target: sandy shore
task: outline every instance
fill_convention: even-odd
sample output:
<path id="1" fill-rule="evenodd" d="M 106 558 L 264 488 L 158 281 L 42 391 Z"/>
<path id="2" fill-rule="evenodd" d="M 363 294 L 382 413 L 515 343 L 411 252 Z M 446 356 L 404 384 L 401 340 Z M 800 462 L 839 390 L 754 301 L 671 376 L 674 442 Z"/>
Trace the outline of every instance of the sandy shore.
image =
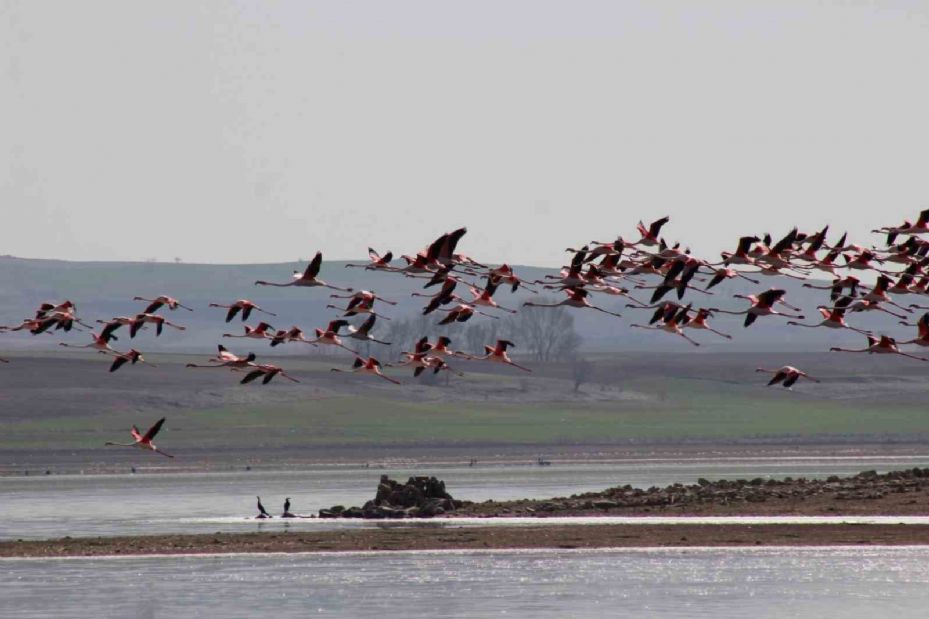
<path id="1" fill-rule="evenodd" d="M 393 528 L 344 531 L 182 535 L 65 539 L 42 541 L 0 542 L 0 557 L 54 557 L 136 555 L 343 551 L 562 548 L 739 546 L 929 545 L 929 525 L 855 525 L 847 524 L 719 525 L 684 524 L 680 525 L 615 525 L 436 528 Z"/>

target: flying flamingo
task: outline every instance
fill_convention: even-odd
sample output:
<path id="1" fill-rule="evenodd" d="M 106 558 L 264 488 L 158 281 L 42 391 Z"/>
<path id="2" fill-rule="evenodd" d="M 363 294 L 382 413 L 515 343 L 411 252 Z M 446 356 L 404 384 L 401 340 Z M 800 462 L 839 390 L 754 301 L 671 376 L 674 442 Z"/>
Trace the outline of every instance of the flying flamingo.
<path id="1" fill-rule="evenodd" d="M 103 353 L 108 353 L 115 352 L 108 342 L 114 337 L 112 335 L 108 336 L 99 335 L 95 333 L 91 334 L 92 342 L 85 345 L 77 345 L 61 342 L 58 346 L 77 348 L 91 348 Z"/>
<path id="2" fill-rule="evenodd" d="M 186 330 L 186 327 L 170 322 L 162 316 L 156 314 L 146 313 L 137 314 L 130 326 L 130 337 L 134 338 L 138 331 L 145 323 L 156 324 L 156 337 L 161 335 L 164 326 L 166 325 L 181 331 Z"/>
<path id="3" fill-rule="evenodd" d="M 223 337 L 240 338 L 267 339 L 273 339 L 273 335 L 268 332 L 274 328 L 266 322 L 260 322 L 257 326 L 253 328 L 247 325 L 244 326 L 244 335 L 223 334 Z"/>
<path id="4" fill-rule="evenodd" d="M 521 286 L 528 291 L 533 293 L 537 291 L 530 287 L 526 281 L 516 276 L 514 270 L 508 264 L 503 264 L 498 267 L 489 270 L 487 274 L 489 283 L 497 284 L 504 283 L 510 285 L 511 292 L 515 292 Z"/>
<path id="5" fill-rule="evenodd" d="M 225 322 L 228 323 L 241 311 L 241 319 L 243 322 L 247 320 L 253 310 L 264 313 L 271 316 L 277 316 L 275 313 L 264 310 L 259 306 L 253 302 L 247 299 L 241 299 L 229 305 L 214 303 L 210 303 L 209 307 L 225 308 L 229 310 L 226 315 Z"/>
<path id="6" fill-rule="evenodd" d="M 372 315 L 363 323 L 357 327 L 350 325 L 346 327 L 348 332 L 346 336 L 360 341 L 373 342 L 385 345 L 390 345 L 390 342 L 379 340 L 373 337 L 370 333 L 370 331 L 374 326 L 377 316 Z"/>
<path id="7" fill-rule="evenodd" d="M 918 337 L 911 340 L 900 342 L 901 345 L 906 344 L 914 344 L 925 347 L 929 346 L 929 313 L 925 313 L 916 324 L 918 331 Z"/>
<path id="8" fill-rule="evenodd" d="M 495 319 L 499 319 L 499 317 L 477 310 L 474 306 L 464 303 L 460 303 L 451 309 L 446 309 L 440 308 L 439 311 L 448 312 L 447 316 L 437 323 L 439 325 L 447 325 L 456 322 L 467 322 L 474 314 L 478 314 Z"/>
<path id="9" fill-rule="evenodd" d="M 345 264 L 344 267 L 359 267 L 364 268 L 367 270 L 395 270 L 390 265 L 393 255 L 391 251 L 387 252 L 382 256 L 372 248 L 368 247 L 370 262 L 366 264 Z"/>
<path id="10" fill-rule="evenodd" d="M 318 251 L 303 273 L 294 270 L 292 281 L 287 283 L 278 283 L 261 280 L 256 281 L 254 285 L 259 285 L 281 287 L 295 286 L 300 287 L 325 287 L 336 290 L 346 292 L 353 292 L 353 288 L 342 288 L 329 284 L 317 278 L 322 262 L 322 253 Z"/>
<path id="11" fill-rule="evenodd" d="M 152 439 L 157 435 L 165 421 L 165 418 L 161 418 L 143 436 L 134 424 L 131 429 L 131 434 L 134 440 L 134 443 L 122 443 L 106 442 L 104 446 L 121 446 L 134 447 L 155 452 L 167 457 L 175 457 L 157 448 Z"/>
<path id="12" fill-rule="evenodd" d="M 451 342 L 451 339 L 445 336 L 440 336 L 437 339 L 435 344 L 431 345 L 429 351 L 430 355 L 441 358 L 455 357 L 465 359 L 473 359 L 474 357 L 466 353 L 449 349 L 448 346 Z"/>
<path id="13" fill-rule="evenodd" d="M 688 336 L 683 332 L 683 326 L 688 319 L 688 313 L 690 310 L 690 304 L 686 307 L 678 309 L 671 307 L 665 312 L 662 318 L 662 324 L 657 326 L 650 326 L 635 324 L 629 325 L 632 327 L 650 330 L 655 330 L 664 331 L 681 337 L 696 347 L 701 344 Z"/>
<path id="14" fill-rule="evenodd" d="M 929 361 L 929 358 L 920 357 L 906 353 L 900 351 L 898 347 L 895 339 L 885 335 L 880 336 L 879 338 L 869 335 L 867 336 L 868 346 L 863 349 L 847 349 L 836 347 L 830 348 L 830 351 L 857 353 L 882 354 L 895 354 L 922 361 Z"/>
<path id="15" fill-rule="evenodd" d="M 424 336 L 414 344 L 414 352 L 402 351 L 401 355 L 404 359 L 398 362 L 387 364 L 388 367 L 404 367 L 409 366 L 414 367 L 414 376 L 418 376 L 426 369 L 432 367 L 427 360 L 427 356 L 431 346 L 428 342 L 428 337 Z"/>
<path id="16" fill-rule="evenodd" d="M 442 305 L 445 305 L 454 300 L 465 301 L 453 293 L 459 281 L 453 276 L 446 276 L 440 291 L 432 295 L 428 295 L 416 292 L 411 293 L 411 296 L 431 299 L 424 308 L 422 314 L 426 315 L 437 309 Z"/>
<path id="17" fill-rule="evenodd" d="M 877 233 L 888 233 L 887 245 L 892 244 L 896 235 L 900 234 L 909 235 L 919 235 L 929 233 L 929 209 L 925 209 L 919 213 L 917 221 L 913 224 L 906 222 L 901 226 L 895 227 L 885 227 L 871 231 Z"/>
<path id="18" fill-rule="evenodd" d="M 700 308 L 695 316 L 691 318 L 688 315 L 688 320 L 683 324 L 683 328 L 688 328 L 708 331 L 727 339 L 732 339 L 731 335 L 714 329 L 708 325 L 707 320 L 712 315 L 712 311 L 705 308 Z"/>
<path id="19" fill-rule="evenodd" d="M 805 288 L 824 290 L 830 290 L 830 299 L 835 302 L 840 296 L 845 288 L 849 288 L 848 296 L 853 297 L 857 296 L 857 290 L 860 283 L 860 279 L 850 275 L 843 278 L 837 277 L 830 285 L 820 286 L 808 283 L 801 285 Z"/>
<path id="20" fill-rule="evenodd" d="M 878 303 L 885 303 L 891 305 L 908 313 L 912 313 L 912 310 L 904 307 L 892 301 L 887 292 L 887 291 L 893 281 L 885 275 L 880 275 L 872 289 L 861 297 L 862 300 Z"/>
<path id="21" fill-rule="evenodd" d="M 282 344 L 290 342 L 302 342 L 307 343 L 308 341 L 305 337 L 303 330 L 298 327 L 294 326 L 287 330 L 280 330 L 275 333 L 270 344 L 271 347 L 275 347 Z"/>
<path id="22" fill-rule="evenodd" d="M 75 323 L 92 330 L 92 326 L 82 321 L 73 314 L 73 311 L 53 311 L 40 318 L 38 326 L 29 331 L 34 335 L 44 332 L 54 326 L 55 330 L 63 330 L 68 333 L 74 327 Z"/>
<path id="23" fill-rule="evenodd" d="M 879 302 L 866 299 L 858 299 L 848 306 L 847 311 L 852 312 L 875 311 L 880 311 L 891 315 L 900 319 L 906 319 L 905 315 L 895 313 L 882 307 Z M 826 309 L 831 309 L 833 308 L 826 307 Z"/>
<path id="24" fill-rule="evenodd" d="M 301 382 L 286 373 L 281 367 L 268 364 L 258 364 L 255 368 L 248 373 L 239 383 L 244 384 L 251 382 L 259 377 L 264 377 L 261 384 L 268 384 L 275 376 L 279 375 L 293 382 Z"/>
<path id="25" fill-rule="evenodd" d="M 496 291 L 497 285 L 492 283 L 488 283 L 485 289 L 481 290 L 474 286 L 468 286 L 473 298 L 469 301 L 469 305 L 486 307 L 501 310 L 509 313 L 516 314 L 516 310 L 510 309 L 499 305 L 492 297 Z"/>
<path id="26" fill-rule="evenodd" d="M 329 298 L 336 298 L 357 300 L 357 302 L 372 303 L 375 301 L 380 301 L 392 305 L 397 305 L 397 302 L 384 298 L 369 290 L 360 290 L 348 295 L 331 294 Z"/>
<path id="27" fill-rule="evenodd" d="M 793 310 L 798 311 L 800 309 L 786 303 L 782 298 L 787 292 L 782 289 L 770 289 L 756 295 L 745 295 L 737 294 L 732 297 L 748 300 L 752 305 L 746 310 L 740 311 L 722 310 L 714 307 L 711 311 L 734 315 L 746 315 L 744 326 L 747 327 L 754 323 L 759 316 L 777 315 L 792 318 L 803 319 L 804 315 L 793 315 L 780 312 L 772 307 L 776 303 L 780 303 Z"/>
<path id="28" fill-rule="evenodd" d="M 24 319 L 18 326 L 4 326 L 0 327 L 0 330 L 12 332 L 24 330 L 28 330 L 34 335 L 46 330 L 41 328 L 47 321 L 49 319 Z M 45 332 L 49 335 L 52 333 Z M 42 329 L 41 332 L 37 330 Z"/>
<path id="29" fill-rule="evenodd" d="M 819 324 L 804 324 L 794 321 L 789 321 L 785 324 L 809 328 L 813 328 L 824 327 L 834 329 L 848 329 L 863 334 L 868 335 L 870 332 L 850 326 L 845 322 L 845 314 L 852 301 L 851 297 L 846 296 L 839 299 L 834 307 L 828 308 L 822 306 L 817 308 L 822 315 L 823 319 Z"/>
<path id="30" fill-rule="evenodd" d="M 748 281 L 756 285 L 760 283 L 759 281 L 748 277 L 744 274 L 732 268 L 725 267 L 727 268 L 720 268 L 715 270 L 713 276 L 705 288 L 707 291 L 712 288 L 721 283 L 725 280 L 739 277 Z"/>
<path id="31" fill-rule="evenodd" d="M 572 288 L 566 288 L 564 292 L 567 294 L 567 298 L 559 302 L 550 304 L 527 301 L 523 303 L 523 306 L 538 307 L 551 307 L 566 306 L 578 308 L 587 308 L 618 317 L 621 313 L 612 312 L 593 305 L 588 301 L 589 292 L 583 288 L 576 287 Z"/>
<path id="32" fill-rule="evenodd" d="M 98 319 L 96 322 L 104 325 L 101 336 L 113 339 L 119 339 L 112 334 L 122 326 L 131 326 L 135 321 L 135 317 L 119 316 L 108 321 L 100 320 Z"/>
<path id="33" fill-rule="evenodd" d="M 400 382 L 383 374 L 381 370 L 382 365 L 375 357 L 368 357 L 366 360 L 356 356 L 352 370 L 346 370 L 335 368 L 330 369 L 333 372 L 348 373 L 358 373 L 374 375 L 395 384 L 399 385 Z"/>
<path id="34" fill-rule="evenodd" d="M 153 364 L 147 363 L 140 352 L 135 349 L 131 349 L 125 353 L 111 352 L 114 356 L 114 360 L 110 367 L 109 372 L 113 373 L 128 362 L 134 365 L 138 362 L 144 363 L 152 367 L 158 367 Z"/>
<path id="35" fill-rule="evenodd" d="M 808 374 L 792 366 L 784 366 L 778 369 L 757 368 L 756 372 L 770 373 L 774 375 L 767 384 L 771 386 L 782 382 L 784 387 L 790 390 L 793 385 L 801 378 L 807 379 L 817 383 L 821 381 L 808 375 Z"/>
<path id="36" fill-rule="evenodd" d="M 138 296 L 132 298 L 136 301 L 145 301 L 149 303 L 143 313 L 154 313 L 163 306 L 167 306 L 171 311 L 175 310 L 179 307 L 193 312 L 192 308 L 183 305 L 176 299 L 172 297 L 164 295 L 160 295 L 154 299 L 149 299 Z"/>
<path id="37" fill-rule="evenodd" d="M 238 369 L 255 366 L 254 362 L 256 355 L 251 352 L 245 357 L 241 357 L 232 353 L 222 345 L 218 345 L 218 352 L 216 357 L 208 359 L 211 365 L 199 365 L 191 363 L 185 365 L 189 368 L 224 368 Z"/>
<path id="38" fill-rule="evenodd" d="M 473 357 L 477 360 L 485 360 L 512 366 L 527 372 L 531 372 L 532 370 L 515 363 L 510 359 L 507 353 L 507 349 L 511 347 L 515 348 L 515 345 L 511 341 L 499 339 L 493 347 L 485 345 L 484 348 L 486 355 L 477 357 Z"/>
<path id="39" fill-rule="evenodd" d="M 658 237 L 663 226 L 670 221 L 670 217 L 666 216 L 651 223 L 647 230 L 641 220 L 637 223 L 637 229 L 641 235 L 640 240 L 629 245 L 636 246 L 642 245 L 649 246 L 655 246 L 659 244 Z"/>
<path id="40" fill-rule="evenodd" d="M 365 314 L 382 317 L 385 320 L 390 320 L 390 318 L 374 311 L 373 308 L 374 300 L 364 300 L 364 298 L 353 298 L 349 303 L 347 307 L 343 308 L 330 304 L 325 305 L 329 309 L 336 309 L 343 312 L 342 317 L 351 317 L 360 314 Z"/>
<path id="41" fill-rule="evenodd" d="M 314 344 L 329 345 L 342 348 L 357 355 L 358 352 L 344 345 L 338 333 L 341 328 L 350 324 L 345 320 L 340 319 L 331 321 L 325 330 L 315 328 L 316 340 L 307 340 L 307 343 Z"/>

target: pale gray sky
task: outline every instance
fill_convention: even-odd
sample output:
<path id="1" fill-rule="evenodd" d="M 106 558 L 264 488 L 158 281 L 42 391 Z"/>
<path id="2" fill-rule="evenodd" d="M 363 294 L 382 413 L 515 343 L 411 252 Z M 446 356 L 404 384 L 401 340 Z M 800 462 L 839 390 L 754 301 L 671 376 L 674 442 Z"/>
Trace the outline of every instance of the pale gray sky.
<path id="1" fill-rule="evenodd" d="M 704 256 L 731 247 L 739 234 L 817 227 L 828 222 L 864 241 L 871 226 L 896 223 L 929 204 L 929 2 L 705 1 L 346 1 L 328 2 L 56 1 L 0 1 L 0 254 L 75 259 L 127 260 L 181 257 L 188 262 L 264 262 L 293 260 L 321 249 L 328 258 L 363 257 L 366 246 L 412 252 L 442 232 L 466 224 L 470 231 L 459 249 L 486 261 L 560 265 L 567 245 L 618 234 L 634 238 L 634 221 L 671 214 L 668 240 L 683 240 Z"/>

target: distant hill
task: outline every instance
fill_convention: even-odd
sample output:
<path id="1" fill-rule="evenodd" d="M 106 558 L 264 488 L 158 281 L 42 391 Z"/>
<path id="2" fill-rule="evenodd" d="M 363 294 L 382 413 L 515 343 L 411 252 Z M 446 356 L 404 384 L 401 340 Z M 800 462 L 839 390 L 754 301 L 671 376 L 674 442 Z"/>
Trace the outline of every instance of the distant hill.
<path id="1" fill-rule="evenodd" d="M 143 305 L 130 299 L 137 295 L 145 297 L 168 293 L 197 310 L 168 312 L 170 318 L 191 328 L 183 334 L 169 330 L 156 340 L 150 331 L 136 338 L 144 351 L 211 352 L 224 332 L 240 333 L 242 323 L 238 320 L 227 325 L 223 322 L 224 310 L 206 307 L 211 302 L 227 303 L 246 297 L 279 315 L 270 323 L 283 329 L 295 324 L 309 331 L 336 317 L 337 311 L 325 308 L 327 303 L 343 301 L 329 299 L 330 289 L 256 287 L 255 280 L 289 281 L 292 270 L 305 268 L 305 263 L 227 265 L 143 262 L 79 262 L 27 259 L 5 256 L 0 257 L 0 324 L 16 324 L 43 301 L 69 298 L 77 304 L 78 314 L 87 322 L 140 312 Z M 742 317 L 718 315 L 712 321 L 716 329 L 734 334 L 732 342 L 707 333 L 694 334 L 704 344 L 698 349 L 671 335 L 629 328 L 631 322 L 648 322 L 649 312 L 624 308 L 625 299 L 595 294 L 594 303 L 624 314 L 621 319 L 586 310 L 571 310 L 577 331 L 583 339 L 582 350 L 593 352 L 665 351 L 678 353 L 768 351 L 824 351 L 831 345 L 860 347 L 864 338 L 854 333 L 787 327 L 783 318 L 764 318 L 748 329 L 741 327 Z M 344 268 L 345 262 L 324 262 L 320 277 L 336 285 L 372 290 L 400 304 L 380 308 L 386 315 L 398 318 L 418 316 L 423 303 L 409 294 L 421 288 L 422 281 L 395 274 Z M 689 292 L 685 300 L 698 306 L 716 305 L 730 309 L 744 309 L 746 303 L 730 298 L 733 293 L 751 292 L 774 286 L 787 288 L 789 302 L 804 309 L 808 322 L 819 321 L 815 306 L 828 300 L 827 291 L 804 289 L 795 279 L 764 277 L 760 286 L 731 282 L 715 287 L 713 297 Z M 48 349 L 63 339 L 80 343 L 87 335 L 74 333 L 35 337 L 22 333 L 0 335 L 0 349 Z M 876 313 L 851 317 L 852 325 L 906 337 L 915 330 L 899 326 L 893 317 Z M 502 305 L 517 308 L 530 294 L 500 289 L 496 297 Z M 516 272 L 525 279 L 541 278 L 552 270 L 516 265 Z M 651 290 L 632 291 L 639 299 L 648 300 Z M 453 339 L 462 327 L 455 324 L 447 330 Z M 549 292 L 550 297 L 561 298 L 561 293 Z M 296 354 L 291 346 L 282 352 Z M 472 321 L 490 319 L 478 316 Z"/>

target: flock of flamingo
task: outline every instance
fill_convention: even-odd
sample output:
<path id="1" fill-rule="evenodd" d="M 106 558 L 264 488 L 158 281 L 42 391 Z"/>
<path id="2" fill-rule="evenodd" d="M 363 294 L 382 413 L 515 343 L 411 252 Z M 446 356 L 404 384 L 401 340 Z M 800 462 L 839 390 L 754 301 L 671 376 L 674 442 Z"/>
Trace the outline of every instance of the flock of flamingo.
<path id="1" fill-rule="evenodd" d="M 423 290 L 435 288 L 436 292 L 412 293 L 426 299 L 422 315 L 441 314 L 438 326 L 465 322 L 478 315 L 497 320 L 501 314 L 517 314 L 519 310 L 501 305 L 495 297 L 501 288 L 560 291 L 565 297 L 557 303 L 523 302 L 524 307 L 570 307 L 621 316 L 592 302 L 594 296 L 625 298 L 627 308 L 652 311 L 647 324 L 632 323 L 631 327 L 668 333 L 700 346 L 686 331 L 705 331 L 727 339 L 733 336 L 710 327 L 708 320 L 715 314 L 743 315 L 746 328 L 762 317 L 788 317 L 787 325 L 803 328 L 849 329 L 867 339 L 866 347 L 855 349 L 832 347 L 830 351 L 897 355 L 921 361 L 929 359 L 900 350 L 905 343 L 929 348 L 929 311 L 913 323 L 906 320 L 916 309 L 929 309 L 926 305 L 896 303 L 890 295 L 929 296 L 929 239 L 929 211 L 921 210 L 916 221 L 872 230 L 886 237 L 883 249 L 848 243 L 845 234 L 830 244 L 827 239 L 829 226 L 809 234 L 794 228 L 777 242 L 769 235 L 740 237 L 734 252 L 723 251 L 719 262 L 698 259 L 679 243 L 669 246 L 660 234 L 669 217 L 638 225 L 639 240 L 592 241 L 579 248 L 568 248 L 571 263 L 541 280 L 524 281 L 506 264 L 491 268 L 456 250 L 467 231 L 464 227 L 442 235 L 417 254 L 403 255 L 397 264 L 390 250 L 382 255 L 369 247 L 370 262 L 345 266 L 423 279 Z M 276 331 L 267 321 L 245 326 L 242 334 L 224 333 L 223 337 L 268 341 L 271 347 L 295 343 L 342 348 L 355 355 L 351 368 L 332 368 L 333 372 L 368 374 L 392 383 L 401 384 L 383 372 L 384 367 L 410 367 L 416 377 L 426 371 L 459 373 L 448 360 L 484 360 L 531 372 L 511 359 L 507 351 L 517 345 L 501 338 L 478 356 L 451 349 L 450 337 L 421 338 L 410 351 L 401 351 L 399 361 L 382 364 L 375 356 L 361 357 L 345 340 L 391 345 L 371 335 L 378 318 L 388 318 L 374 310 L 376 304 L 397 305 L 373 292 L 337 286 L 319 279 L 323 255 L 318 251 L 304 271 L 295 271 L 289 282 L 255 281 L 256 286 L 323 288 L 337 291 L 329 297 L 348 300 L 345 307 L 326 304 L 341 313 L 324 328 L 315 328 L 311 338 L 299 327 Z M 169 295 L 134 299 L 147 304 L 138 314 L 95 321 L 103 326 L 97 331 L 78 317 L 73 301 L 41 303 L 34 315 L 13 326 L 0 326 L 0 333 L 26 331 L 34 335 L 75 329 L 91 331 L 91 343 L 80 345 L 62 342 L 60 346 L 90 349 L 113 356 L 110 373 L 128 364 L 147 363 L 135 347 L 122 353 L 111 346 L 121 328 L 127 327 L 130 339 L 152 326 L 159 337 L 165 327 L 182 331 L 185 327 L 169 320 L 158 311 L 194 310 Z M 709 296 L 719 283 L 736 277 L 760 286 L 760 276 L 806 279 L 816 270 L 833 277 L 832 283 L 824 286 L 806 282 L 803 287 L 829 290 L 829 301 L 819 306 L 820 321 L 806 324 L 800 309 L 787 302 L 785 289 L 771 288 L 747 295 L 732 295 L 747 302 L 747 307 L 737 311 L 684 303 L 684 296 Z M 253 352 L 241 357 L 219 344 L 217 354 L 205 364 L 186 364 L 190 368 L 225 369 L 245 373 L 240 383 L 268 383 L 277 376 L 299 383 L 276 364 L 258 363 Z M 900 342 L 886 334 L 877 334 L 847 324 L 848 315 L 874 311 L 895 317 L 902 324 L 917 328 L 916 338 Z M 239 316 L 244 323 L 255 313 L 277 316 L 248 299 L 227 303 L 209 303 L 210 308 L 225 309 L 226 324 Z M 768 384 L 790 388 L 801 378 L 820 382 L 794 366 L 758 370 L 773 375 Z M 145 435 L 132 426 L 133 443 L 124 444 L 165 454 L 151 442 L 165 421 L 161 418 Z M 634 298 L 632 290 L 652 290 L 648 303 Z M 854 274 L 874 273 L 876 281 L 870 285 Z M 362 316 L 360 325 L 349 321 Z M 672 292 L 677 300 L 664 300 Z M 455 294 L 467 290 L 466 298 Z"/>

